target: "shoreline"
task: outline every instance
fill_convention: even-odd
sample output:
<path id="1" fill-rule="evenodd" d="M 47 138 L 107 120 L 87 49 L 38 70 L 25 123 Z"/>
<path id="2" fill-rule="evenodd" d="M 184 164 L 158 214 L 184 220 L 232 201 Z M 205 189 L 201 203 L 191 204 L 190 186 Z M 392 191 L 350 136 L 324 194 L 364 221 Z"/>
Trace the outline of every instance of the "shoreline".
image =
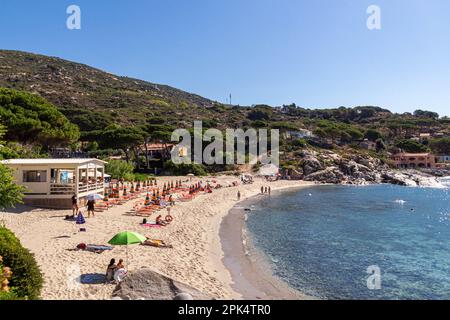
<path id="1" fill-rule="evenodd" d="M 131 201 L 121 206 L 116 206 L 103 213 L 96 213 L 95 218 L 86 218 L 86 232 L 78 232 L 79 227 L 63 218 L 72 210 L 57 210 L 39 209 L 21 206 L 16 209 L 0 212 L 0 221 L 3 220 L 6 226 L 15 233 L 23 245 L 33 253 L 44 276 L 44 286 L 40 296 L 44 300 L 105 300 L 110 299 L 115 286 L 106 284 L 80 284 L 74 287 L 69 287 L 69 282 L 75 269 L 80 275 L 103 274 L 111 258 L 119 259 L 126 256 L 126 247 L 117 245 L 113 250 L 100 254 L 78 251 L 70 251 L 80 243 L 106 244 L 115 233 L 126 230 L 133 231 L 155 239 L 161 239 L 172 245 L 172 249 L 153 248 L 136 245 L 128 246 L 128 270 L 132 272 L 145 268 L 150 268 L 170 278 L 190 286 L 215 299 L 242 299 L 242 295 L 233 289 L 233 280 L 230 272 L 222 262 L 224 256 L 220 235 L 221 222 L 237 202 L 237 191 L 241 191 L 241 199 L 245 200 L 259 193 L 261 186 L 271 186 L 272 190 L 315 184 L 310 182 L 285 180 L 270 182 L 257 178 L 253 184 L 215 189 L 212 194 L 202 194 L 188 202 L 177 202 L 171 212 L 175 219 L 171 225 L 163 228 L 148 228 L 141 226 L 143 218 L 134 216 L 129 213 L 136 201 Z M 228 176 L 193 178 L 192 183 L 214 179 L 225 187 L 239 178 Z M 163 183 L 180 177 L 162 177 L 157 181 Z M 150 220 L 154 219 L 156 215 L 151 215 Z M 184 181 L 189 178 L 181 176 Z"/>
<path id="2" fill-rule="evenodd" d="M 250 207 L 256 202 L 268 195 L 262 195 L 259 193 L 236 203 L 229 211 L 227 215 L 223 218 L 220 229 L 220 233 L 222 248 L 224 255 L 222 262 L 229 271 L 233 281 L 231 286 L 234 291 L 240 294 L 242 300 L 310 300 L 315 298 L 306 295 L 291 287 L 284 281 L 274 274 L 267 256 L 253 245 L 245 224 L 247 216 L 245 209 Z M 275 188 L 271 190 L 277 193 L 288 190 L 307 188 L 316 184 L 301 184 L 303 185 Z"/>

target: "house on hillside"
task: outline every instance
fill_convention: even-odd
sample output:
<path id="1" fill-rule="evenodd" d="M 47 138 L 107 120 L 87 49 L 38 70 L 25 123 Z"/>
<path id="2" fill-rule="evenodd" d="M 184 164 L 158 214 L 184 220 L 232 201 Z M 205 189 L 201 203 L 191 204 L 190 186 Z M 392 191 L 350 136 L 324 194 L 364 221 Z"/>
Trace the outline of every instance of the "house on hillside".
<path id="1" fill-rule="evenodd" d="M 450 163 L 450 155 L 437 155 L 436 158 L 436 162 L 441 163 Z"/>
<path id="2" fill-rule="evenodd" d="M 432 136 L 431 133 L 420 133 L 419 136 L 419 140 L 421 143 L 427 141 L 429 141 L 430 140 Z"/>
<path id="3" fill-rule="evenodd" d="M 24 202 L 28 205 L 39 207 L 62 209 L 67 209 L 72 207 L 71 198 L 75 193 L 82 204 L 86 201 L 87 196 L 93 194 L 98 194 L 103 195 L 105 191 L 105 179 L 107 176 L 105 173 L 105 166 L 106 162 L 96 159 L 12 159 L 0 161 L 0 163 L 12 169 L 15 182 L 19 185 L 26 187 Z"/>
<path id="4" fill-rule="evenodd" d="M 157 160 L 166 160 L 170 159 L 171 155 L 171 152 L 174 146 L 174 144 L 173 144 L 152 143 L 154 144 L 147 144 L 147 149 L 145 145 L 141 145 L 139 148 L 139 155 L 145 157 L 147 152 L 148 159 Z"/>
<path id="5" fill-rule="evenodd" d="M 294 130 L 286 131 L 284 134 L 284 138 L 289 140 L 294 139 L 299 139 L 310 138 L 314 137 L 313 133 L 311 131 L 304 129 L 300 129 L 298 130 Z"/>
<path id="6" fill-rule="evenodd" d="M 391 160 L 395 163 L 393 164 L 398 168 L 436 168 L 436 158 L 434 154 L 428 153 L 402 153 L 398 153 L 391 156 Z"/>
<path id="7" fill-rule="evenodd" d="M 366 150 L 373 150 L 373 151 L 377 150 L 377 143 L 369 140 L 367 139 L 365 139 L 358 142 L 359 147 Z"/>
<path id="8" fill-rule="evenodd" d="M 88 154 L 87 152 L 77 151 L 72 151 L 68 148 L 54 148 L 49 151 L 50 156 L 55 159 L 68 158 L 87 158 Z"/>
<path id="9" fill-rule="evenodd" d="M 436 158 L 436 167 L 439 168 L 450 168 L 450 155 L 437 155 Z"/>

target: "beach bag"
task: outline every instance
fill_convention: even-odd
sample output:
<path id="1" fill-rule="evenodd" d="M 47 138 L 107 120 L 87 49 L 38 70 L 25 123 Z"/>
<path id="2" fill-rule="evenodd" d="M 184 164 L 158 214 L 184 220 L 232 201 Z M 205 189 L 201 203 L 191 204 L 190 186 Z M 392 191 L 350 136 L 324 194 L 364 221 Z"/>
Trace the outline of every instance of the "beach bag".
<path id="1" fill-rule="evenodd" d="M 144 218 L 142 223 L 143 225 L 147 224 L 147 220 L 148 219 Z"/>
<path id="2" fill-rule="evenodd" d="M 122 268 L 123 269 L 119 269 L 115 272 L 114 276 L 114 280 L 118 282 L 124 281 L 123 280 L 125 277 L 127 273 L 127 271 L 126 270 Z"/>

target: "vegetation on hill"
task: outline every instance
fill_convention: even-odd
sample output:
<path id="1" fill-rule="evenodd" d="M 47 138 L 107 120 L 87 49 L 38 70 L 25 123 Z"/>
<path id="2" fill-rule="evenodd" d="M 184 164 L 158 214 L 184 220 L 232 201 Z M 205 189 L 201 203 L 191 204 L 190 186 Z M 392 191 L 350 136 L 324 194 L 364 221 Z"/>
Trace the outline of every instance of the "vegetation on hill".
<path id="1" fill-rule="evenodd" d="M 77 126 L 73 124 L 54 106 L 39 96 L 11 89 L 0 88 L 0 118 L 2 123 L 6 128 L 5 140 L 19 142 L 26 144 L 34 144 L 48 147 L 68 144 L 77 141 L 79 137 L 79 130 Z"/>
<path id="2" fill-rule="evenodd" d="M 194 120 L 203 120 L 203 129 L 216 128 L 222 131 L 226 128 L 256 128 L 279 129 L 281 134 L 282 165 L 293 166 L 298 165 L 298 155 L 304 148 L 346 150 L 350 147 L 383 159 L 387 157 L 386 152 L 396 152 L 400 150 L 415 152 L 432 151 L 436 153 L 447 153 L 450 131 L 450 119 L 422 109 L 411 113 L 397 114 L 376 106 L 360 106 L 353 108 L 342 107 L 330 109 L 306 109 L 293 104 L 276 107 L 266 105 L 244 106 L 229 106 L 166 86 L 129 78 L 116 76 L 88 66 L 55 58 L 21 52 L 0 50 L 0 87 L 10 88 L 0 90 L 0 121 L 6 125 L 8 130 L 6 147 L 0 152 L 5 158 L 21 156 L 44 156 L 49 147 L 58 145 L 69 146 L 74 150 L 82 149 L 91 156 L 106 157 L 112 155 L 125 155 L 125 160 L 134 164 L 135 170 L 150 169 L 155 164 L 150 159 L 140 156 L 149 143 L 169 143 L 172 132 L 177 128 L 186 128 L 192 130 Z M 178 173 L 194 170 L 200 172 L 207 171 L 214 172 L 231 169 L 225 166 L 178 167 L 167 161 L 164 166 L 169 172 Z M 440 137 L 424 141 L 415 139 L 421 133 L 441 133 Z M 377 144 L 375 150 L 363 150 L 362 143 L 364 138 Z M 314 136 L 289 137 L 288 133 L 301 130 L 311 132 Z"/>

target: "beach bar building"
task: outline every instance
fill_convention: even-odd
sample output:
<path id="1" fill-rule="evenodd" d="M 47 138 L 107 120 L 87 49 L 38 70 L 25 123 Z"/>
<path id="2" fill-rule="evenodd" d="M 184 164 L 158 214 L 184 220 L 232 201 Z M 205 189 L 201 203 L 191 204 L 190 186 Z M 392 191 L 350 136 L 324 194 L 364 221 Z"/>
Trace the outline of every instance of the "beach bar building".
<path id="1" fill-rule="evenodd" d="M 75 193 L 82 204 L 90 194 L 99 194 L 104 195 L 105 189 L 105 166 L 106 162 L 96 159 L 13 159 L 9 160 L 4 160 L 0 162 L 13 170 L 15 183 L 26 187 L 24 202 L 28 205 L 39 207 L 61 209 L 71 208 L 71 198 Z"/>

